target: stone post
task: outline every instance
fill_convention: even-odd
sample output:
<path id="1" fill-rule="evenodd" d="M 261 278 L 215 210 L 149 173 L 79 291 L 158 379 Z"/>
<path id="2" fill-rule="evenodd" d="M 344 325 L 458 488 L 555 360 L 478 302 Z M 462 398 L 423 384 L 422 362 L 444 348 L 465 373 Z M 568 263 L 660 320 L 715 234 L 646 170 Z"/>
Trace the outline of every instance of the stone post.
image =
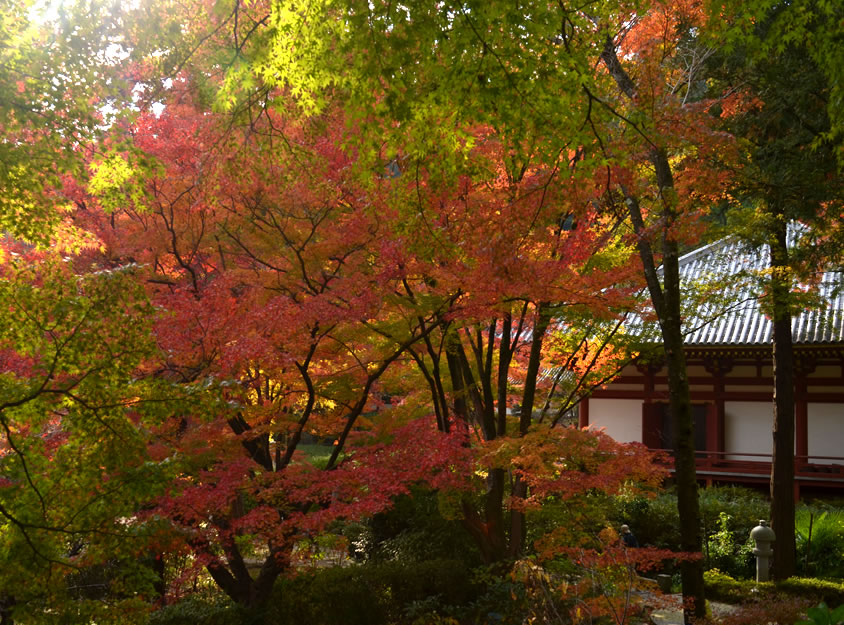
<path id="1" fill-rule="evenodd" d="M 759 525 L 752 530 L 750 535 L 751 539 L 755 541 L 755 547 L 752 551 L 757 558 L 756 577 L 757 582 L 769 581 L 770 577 L 770 564 L 773 551 L 771 545 L 776 539 L 774 531 L 768 525 L 767 520 L 760 520 Z"/>

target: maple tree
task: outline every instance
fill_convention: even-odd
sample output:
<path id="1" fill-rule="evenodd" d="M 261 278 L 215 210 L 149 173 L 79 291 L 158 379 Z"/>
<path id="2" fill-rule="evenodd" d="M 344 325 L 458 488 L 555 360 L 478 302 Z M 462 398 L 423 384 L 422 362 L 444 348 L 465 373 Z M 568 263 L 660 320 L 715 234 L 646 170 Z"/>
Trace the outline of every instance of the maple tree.
<path id="1" fill-rule="evenodd" d="M 242 87 L 292 95 L 306 113 L 322 110 L 331 94 L 343 101 L 353 118 L 362 120 L 364 156 L 386 154 L 454 173 L 474 147 L 473 131 L 480 123 L 496 130 L 513 170 L 569 168 L 580 182 L 593 181 L 588 200 L 607 214 L 626 218 L 625 225 L 637 247 L 665 347 L 675 438 L 675 460 L 684 551 L 701 550 L 690 404 L 683 357 L 677 261 L 682 244 L 696 239 L 695 218 L 708 201 L 721 193 L 723 177 L 707 163 L 718 149 L 728 153 L 728 138 L 713 131 L 701 95 L 700 69 L 707 53 L 696 35 L 706 25 L 702 7 L 696 3 L 662 4 L 657 2 L 635 7 L 612 3 L 586 9 L 559 4 L 456 3 L 436 6 L 425 3 L 304 2 L 297 4 L 272 4 L 267 39 L 243 50 L 244 63 L 229 76 Z M 704 615 L 702 564 L 690 560 L 683 565 L 684 596 L 694 600 L 694 615 Z M 236 109 L 244 91 L 226 90 L 226 104 Z M 525 390 L 526 415 L 533 406 L 529 381 Z M 250 83 L 241 80 L 251 66 Z"/>
<path id="2" fill-rule="evenodd" d="M 80 147 L 99 135 L 109 116 L 102 108 L 107 99 L 118 108 L 126 102 L 111 53 L 118 50 L 125 11 L 110 3 L 65 3 L 61 8 L 15 0 L 0 6 L 0 80 L 4 95 L 0 107 L 3 140 L 0 149 L 0 297 L 2 312 L 0 347 L 0 542 L 4 565 L 0 580 L 0 620 L 11 623 L 12 613 L 33 616 L 48 609 L 60 619 L 76 580 L 104 559 L 124 557 L 143 542 L 121 522 L 155 491 L 157 477 L 144 466 L 145 436 L 135 427 L 140 414 L 149 412 L 140 397 L 149 389 L 135 377 L 135 368 L 153 351 L 144 319 L 150 310 L 128 267 L 114 272 L 75 273 L 68 262 L 71 255 L 95 241 L 71 222 L 72 205 L 59 191 L 62 178 L 85 177 L 85 166 Z M 78 602 L 71 608 L 75 615 L 100 613 L 96 620 L 109 619 L 95 603 Z M 145 587 L 140 577 L 135 579 L 138 593 Z"/>
<path id="3" fill-rule="evenodd" d="M 699 234 L 698 214 L 720 191 L 723 175 L 707 165 L 713 152 L 728 153 L 726 136 L 712 132 L 706 103 L 699 102 L 701 61 L 707 54 L 695 34 L 705 21 L 698 4 L 595 7 L 594 12 L 551 5 L 463 4 L 245 3 L 170 7 L 177 28 L 164 28 L 154 55 L 128 67 L 138 92 L 165 102 L 160 116 L 146 110 L 91 149 L 74 143 L 74 158 L 87 157 L 85 175 L 63 177 L 60 195 L 74 204 L 68 222 L 97 239 L 103 250 L 86 250 L 71 263 L 79 276 L 136 265 L 131 273 L 155 308 L 133 311 L 130 318 L 151 318 L 156 350 L 116 367 L 169 385 L 168 418 L 139 420 L 136 456 L 172 478 L 156 503 L 135 501 L 133 526 L 158 528 L 159 551 L 190 555 L 235 602 L 253 607 L 267 601 L 276 578 L 291 569 L 297 542 L 341 519 L 372 515 L 418 480 L 450 490 L 487 563 L 508 563 L 527 552 L 528 525 L 536 511 L 556 499 L 569 505 L 572 521 L 597 523 L 602 511 L 587 505 L 590 493 L 615 493 L 636 479 L 651 487 L 660 477 L 642 446 L 622 446 L 599 434 L 562 427 L 578 398 L 606 380 L 627 356 L 623 321 L 644 281 L 631 259 L 638 253 L 669 360 L 684 551 L 700 551 L 688 390 L 682 357 L 677 260 L 680 248 Z M 614 551 L 571 530 L 546 537 L 546 555 L 603 553 L 614 568 Z M 683 566 L 684 594 L 695 601 L 686 616 L 703 611 L 700 562 L 688 557 Z M 326 465 L 315 463 L 300 450 L 306 434 L 335 441 Z M 160 65 L 183 69 L 162 83 Z M 130 324 L 115 311 L 103 323 Z M 117 394 L 114 380 L 103 379 L 102 391 Z"/>
<path id="4" fill-rule="evenodd" d="M 463 515 L 490 563 L 521 555 L 525 540 L 525 512 L 552 492 L 567 499 L 598 490 L 612 493 L 635 478 L 652 485 L 661 478 L 644 449 L 620 445 L 601 435 L 531 425 L 533 410 L 524 404 L 536 392 L 541 362 L 557 362 L 560 370 L 547 380 L 545 414 L 555 426 L 586 385 L 600 383 L 614 364 L 597 331 L 604 326 L 619 332 L 619 313 L 631 300 L 632 285 L 613 286 L 630 251 L 597 214 L 579 213 L 577 229 L 564 230 L 555 172 L 535 172 L 514 182 L 499 168 L 500 142 L 480 134 L 475 179 L 466 176 L 452 189 L 440 183 L 441 172 L 416 171 L 412 177 L 388 166 L 364 184 L 347 148 L 344 126 L 330 114 L 305 122 L 273 110 L 261 110 L 247 128 L 224 124 L 228 119 L 195 109 L 195 83 L 179 79 L 161 116 L 143 115 L 132 130 L 133 146 L 158 161 L 162 170 L 117 211 L 101 212 L 97 195 L 111 192 L 100 185 L 75 190 L 79 220 L 106 244 L 106 256 L 92 255 L 88 261 L 121 265 L 130 260 L 145 266 L 149 296 L 159 310 L 155 333 L 163 356 L 156 375 L 227 398 L 230 406 L 171 419 L 158 432 L 151 454 L 178 464 L 181 477 L 154 510 L 170 521 L 182 543 L 228 595 L 245 606 L 265 603 L 277 576 L 290 568 L 295 542 L 335 520 L 373 514 L 418 480 L 463 492 Z M 336 439 L 326 466 L 315 466 L 296 451 L 305 433 Z M 488 473 L 494 495 L 481 505 L 484 522 L 473 508 L 472 462 Z M 460 337 L 473 327 L 479 366 L 474 375 Z M 489 237 L 512 237 L 521 223 L 522 240 L 508 250 L 489 245 Z M 256 578 L 250 575 L 243 551 L 258 548 L 262 563 Z M 514 394 L 515 387 L 523 404 L 515 432 L 507 424 Z M 378 386 L 404 399 L 396 406 L 381 404 L 373 395 Z M 581 335 L 572 334 L 571 323 L 596 316 Z M 504 496 L 506 475 L 513 475 L 513 497 Z M 511 508 L 511 528 L 497 522 Z M 504 336 L 489 315 L 501 316 Z"/>
<path id="5" fill-rule="evenodd" d="M 146 438 L 136 425 L 141 413 L 148 411 L 140 397 L 152 396 L 144 381 L 135 377 L 137 366 L 153 352 L 146 319 L 150 310 L 129 269 L 76 276 L 67 264 L 31 251 L 0 266 L 0 296 L 4 302 L 0 335 L 0 428 L 0 547 L 4 562 L 0 583 L 5 612 L 34 615 L 47 608 L 62 614 L 63 599 L 74 592 L 67 580 L 106 559 L 124 556 L 141 547 L 143 531 L 128 530 L 120 517 L 129 517 L 154 494 L 164 473 L 147 463 Z M 78 604 L 73 610 L 97 610 L 97 606 Z M 135 578 L 138 592 L 144 587 L 140 578 Z"/>
<path id="6" fill-rule="evenodd" d="M 390 312 L 390 264 L 379 261 L 379 208 L 344 178 L 350 162 L 328 130 L 297 127 L 277 115 L 263 122 L 262 132 L 225 131 L 222 120 L 191 108 L 189 83 L 176 85 L 174 98 L 160 118 L 144 115 L 133 130 L 135 147 L 157 158 L 163 169 L 129 205 L 108 215 L 81 189 L 76 190 L 81 219 L 107 243 L 107 258 L 90 260 L 123 265 L 129 258 L 146 266 L 149 296 L 160 312 L 154 333 L 164 357 L 155 375 L 223 397 L 229 404 L 171 419 L 158 433 L 152 452 L 161 461 L 177 455 L 182 476 L 154 511 L 166 516 L 201 564 L 232 599 L 248 606 L 266 602 L 277 575 L 289 568 L 294 543 L 305 533 L 318 531 L 333 519 L 374 513 L 418 479 L 449 481 L 448 462 L 459 462 L 459 437 L 426 438 L 426 427 L 386 422 L 387 431 L 367 445 L 356 429 L 365 423 L 373 425 L 371 391 L 388 366 L 426 333 L 427 312 L 418 319 Z M 314 467 L 296 451 L 304 434 L 336 438 L 334 452 L 326 467 Z M 264 545 L 260 574 L 253 580 L 244 562 L 243 549 L 249 544 Z M 429 451 L 410 460 L 406 456 L 418 444 Z M 273 140 L 291 147 L 282 153 L 274 151 Z M 348 448 L 353 439 L 359 448 L 353 455 Z"/>
<path id="7" fill-rule="evenodd" d="M 467 499 L 462 502 L 464 521 L 487 563 L 516 559 L 525 552 L 527 529 L 522 502 L 531 498 L 531 480 L 542 463 L 527 468 L 532 448 L 539 455 L 538 438 L 564 441 L 571 434 L 561 429 L 577 401 L 592 388 L 606 381 L 630 357 L 625 350 L 613 351 L 626 341 L 621 329 L 624 313 L 633 302 L 634 281 L 629 270 L 630 248 L 612 233 L 612 222 L 579 207 L 582 197 L 568 174 L 507 163 L 497 136 L 478 136 L 473 157 L 494 156 L 506 164 L 495 172 L 495 181 L 462 179 L 454 197 L 444 195 L 442 186 L 420 176 L 421 165 L 407 183 L 422 211 L 410 213 L 415 240 L 406 242 L 401 287 L 412 303 L 434 296 L 455 300 L 437 331 L 409 349 L 418 371 L 417 391 L 428 389 L 418 400 L 433 408 L 440 430 L 469 426 L 484 447 L 493 447 L 500 462 L 487 467 L 483 498 L 476 502 Z M 621 481 L 608 478 L 604 488 L 611 492 Z M 642 477 L 631 462 L 629 478 Z M 531 435 L 537 427 L 542 433 L 537 439 Z"/>

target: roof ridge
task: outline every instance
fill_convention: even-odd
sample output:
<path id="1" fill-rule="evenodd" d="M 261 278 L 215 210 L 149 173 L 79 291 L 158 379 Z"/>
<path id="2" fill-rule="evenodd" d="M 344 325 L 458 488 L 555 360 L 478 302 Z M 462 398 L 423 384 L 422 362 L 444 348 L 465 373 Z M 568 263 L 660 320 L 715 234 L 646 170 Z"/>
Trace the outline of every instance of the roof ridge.
<path id="1" fill-rule="evenodd" d="M 736 238 L 736 234 L 727 236 L 695 249 L 679 257 L 678 261 L 680 265 L 696 260 L 698 256 L 704 255 L 716 250 L 716 249 L 725 247 L 730 240 Z"/>
<path id="2" fill-rule="evenodd" d="M 700 257 L 715 252 L 719 248 L 724 248 L 730 245 L 735 245 L 745 254 L 754 252 L 758 253 L 762 250 L 768 247 L 768 243 L 763 243 L 756 245 L 743 239 L 737 234 L 729 234 L 725 236 L 691 251 L 679 257 L 678 261 L 681 266 L 696 260 Z M 809 232 L 809 228 L 797 221 L 790 221 L 787 227 L 788 245 L 789 249 L 794 245 L 797 238 Z"/>

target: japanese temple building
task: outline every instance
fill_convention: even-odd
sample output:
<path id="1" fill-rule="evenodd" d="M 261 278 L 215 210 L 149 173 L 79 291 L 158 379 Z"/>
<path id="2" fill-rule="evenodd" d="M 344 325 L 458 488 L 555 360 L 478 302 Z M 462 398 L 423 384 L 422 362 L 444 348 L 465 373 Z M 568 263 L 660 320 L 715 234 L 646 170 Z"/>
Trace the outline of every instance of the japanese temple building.
<path id="1" fill-rule="evenodd" d="M 685 255 L 680 262 L 684 283 L 698 288 L 715 280 L 723 286 L 721 304 L 706 303 L 685 316 L 687 369 L 693 406 L 698 478 L 707 483 L 765 484 L 769 481 L 773 425 L 772 323 L 762 312 L 749 277 L 766 265 L 768 253 L 764 249 L 754 253 L 728 238 Z M 841 272 L 825 272 L 817 289 L 825 299 L 823 307 L 804 311 L 792 321 L 795 365 L 795 472 L 797 492 L 844 490 L 844 300 L 837 287 L 842 278 Z M 600 427 L 617 440 L 641 442 L 653 449 L 672 448 L 666 369 L 657 355 L 644 356 L 626 367 L 612 383 L 595 391 L 581 403 L 579 417 L 581 427 Z"/>

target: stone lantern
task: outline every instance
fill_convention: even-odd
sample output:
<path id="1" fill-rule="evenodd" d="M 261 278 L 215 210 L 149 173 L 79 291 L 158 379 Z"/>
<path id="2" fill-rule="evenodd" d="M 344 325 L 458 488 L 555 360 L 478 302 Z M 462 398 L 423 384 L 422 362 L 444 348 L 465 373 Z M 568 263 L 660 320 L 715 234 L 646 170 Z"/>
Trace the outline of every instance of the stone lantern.
<path id="1" fill-rule="evenodd" d="M 759 525 L 752 530 L 750 534 L 751 539 L 755 542 L 755 547 L 752 551 L 757 558 L 756 577 L 757 582 L 769 581 L 770 558 L 773 554 L 773 550 L 771 545 L 776 539 L 774 531 L 770 528 L 766 520 L 760 520 Z"/>

